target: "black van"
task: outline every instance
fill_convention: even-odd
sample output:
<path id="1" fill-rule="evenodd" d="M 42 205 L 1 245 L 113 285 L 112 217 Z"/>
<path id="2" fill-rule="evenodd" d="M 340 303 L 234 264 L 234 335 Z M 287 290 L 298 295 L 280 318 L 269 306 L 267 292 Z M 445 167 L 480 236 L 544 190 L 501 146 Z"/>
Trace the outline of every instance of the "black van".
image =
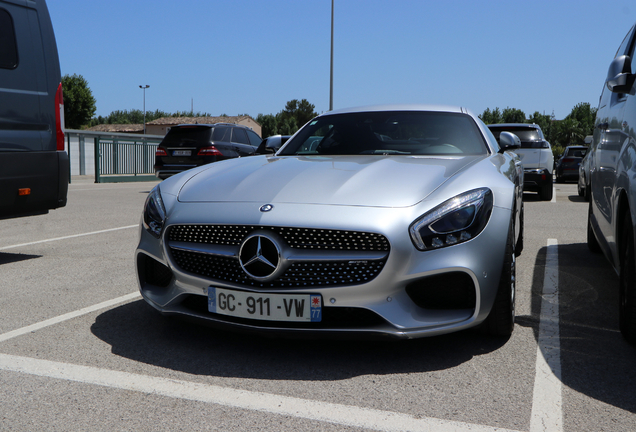
<path id="1" fill-rule="evenodd" d="M 66 206 L 69 175 L 69 164 L 68 155 L 64 150 L 64 111 L 60 68 L 56 42 L 47 6 L 44 0 L 0 0 L 0 219 L 48 213 L 50 209 Z"/>

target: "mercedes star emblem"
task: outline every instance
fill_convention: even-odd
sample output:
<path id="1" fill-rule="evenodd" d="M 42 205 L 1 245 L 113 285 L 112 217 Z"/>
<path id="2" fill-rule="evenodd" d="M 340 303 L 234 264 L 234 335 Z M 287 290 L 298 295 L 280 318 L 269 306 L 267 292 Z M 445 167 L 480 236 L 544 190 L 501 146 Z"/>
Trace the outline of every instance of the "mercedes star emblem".
<path id="1" fill-rule="evenodd" d="M 281 253 L 277 244 L 266 235 L 255 234 L 248 237 L 241 246 L 239 253 L 239 261 L 242 268 L 248 276 L 256 280 L 262 281 L 270 279 L 276 272 L 280 265 L 281 259 Z"/>

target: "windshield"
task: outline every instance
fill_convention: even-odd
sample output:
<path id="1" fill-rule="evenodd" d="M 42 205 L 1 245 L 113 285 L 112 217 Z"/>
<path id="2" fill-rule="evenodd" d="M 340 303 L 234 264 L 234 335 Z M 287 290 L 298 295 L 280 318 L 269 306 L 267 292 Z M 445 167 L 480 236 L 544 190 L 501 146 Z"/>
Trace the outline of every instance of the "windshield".
<path id="1" fill-rule="evenodd" d="M 363 112 L 329 115 L 317 118 L 304 127 L 282 150 L 281 155 L 351 155 L 366 154 L 389 155 L 472 155 L 487 154 L 488 150 L 483 137 L 475 122 L 470 116 L 458 113 L 401 111 L 389 111 L 385 112 Z"/>
<path id="2" fill-rule="evenodd" d="M 210 140 L 211 128 L 204 126 L 179 126 L 171 128 L 160 145 L 167 146 L 178 146 L 181 144 L 196 146 L 197 145 L 206 145 Z"/>

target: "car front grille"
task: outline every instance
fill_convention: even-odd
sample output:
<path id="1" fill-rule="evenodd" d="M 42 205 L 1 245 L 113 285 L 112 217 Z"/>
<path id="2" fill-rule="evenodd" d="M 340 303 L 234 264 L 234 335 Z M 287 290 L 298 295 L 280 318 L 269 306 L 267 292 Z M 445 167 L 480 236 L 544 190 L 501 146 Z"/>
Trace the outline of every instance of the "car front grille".
<path id="1" fill-rule="evenodd" d="M 224 225 L 178 225 L 170 228 L 166 236 L 173 261 L 183 271 L 212 280 L 222 281 L 247 287 L 260 288 L 286 288 L 325 287 L 362 284 L 371 281 L 380 273 L 388 258 L 389 248 L 388 240 L 383 235 L 372 233 L 349 231 L 296 228 Z M 271 230 L 285 242 L 284 246 L 310 254 L 308 258 L 295 262 L 291 262 L 283 273 L 275 279 L 264 282 L 251 278 L 243 269 L 238 258 L 240 246 L 246 237 L 254 230 L 264 231 Z M 207 252 L 199 246 L 202 244 L 225 248 L 223 254 Z"/>
<path id="2" fill-rule="evenodd" d="M 372 233 L 337 230 L 301 228 L 247 226 L 243 225 L 178 225 L 171 227 L 168 240 L 172 241 L 228 245 L 240 245 L 243 239 L 252 231 L 258 229 L 271 230 L 284 238 L 288 245 L 293 248 L 304 249 L 335 250 L 384 251 L 389 252 L 389 242 L 383 235 Z"/>

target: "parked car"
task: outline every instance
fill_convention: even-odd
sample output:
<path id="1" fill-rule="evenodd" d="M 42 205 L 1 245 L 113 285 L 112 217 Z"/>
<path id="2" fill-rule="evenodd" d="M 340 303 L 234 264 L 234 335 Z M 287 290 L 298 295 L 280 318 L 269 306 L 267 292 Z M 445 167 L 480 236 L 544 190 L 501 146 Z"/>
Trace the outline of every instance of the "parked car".
<path id="1" fill-rule="evenodd" d="M 578 195 L 585 198 L 585 201 L 589 201 L 590 196 L 589 179 L 589 162 L 590 158 L 589 153 L 587 151 L 581 162 L 579 167 L 578 178 L 577 191 L 578 189 Z"/>
<path id="2" fill-rule="evenodd" d="M 537 124 L 510 123 L 506 124 L 492 124 L 487 126 L 498 139 L 500 133 L 504 131 L 511 132 L 517 135 L 521 141 L 521 148 L 516 151 L 519 156 L 524 168 L 524 190 L 538 192 L 542 200 L 551 200 L 553 196 L 553 179 L 554 157 L 549 143 L 545 138 L 541 129 Z"/>
<path id="3" fill-rule="evenodd" d="M 523 170 L 515 152 L 521 143 L 514 134 L 500 133 L 501 147 L 478 117 L 464 109 L 429 106 L 382 106 L 327 112 L 310 121 L 274 155 L 260 155 L 199 167 L 164 181 L 150 192 L 144 207 L 135 259 L 140 290 L 145 301 L 163 313 L 199 318 L 220 327 L 252 331 L 303 335 L 343 335 L 412 338 L 452 332 L 480 325 L 489 334 L 510 336 L 514 325 L 516 256 L 521 252 L 523 241 Z"/>
<path id="4" fill-rule="evenodd" d="M 63 88 L 55 36 L 47 5 L 44 0 L 34 1 L 0 0 L 0 219 L 44 214 L 66 205 L 69 179 L 69 158 L 65 149 Z"/>
<path id="5" fill-rule="evenodd" d="M 249 128 L 235 124 L 221 123 L 214 124 L 186 124 L 172 127 L 157 148 L 155 158 L 155 175 L 159 178 L 164 179 L 173 175 L 195 167 L 222 160 L 255 154 L 258 147 L 262 141 L 261 137 Z"/>
<path id="6" fill-rule="evenodd" d="M 562 183 L 568 180 L 578 180 L 579 174 L 579 169 L 581 162 L 587 151 L 587 147 L 583 146 L 567 146 L 561 156 L 556 163 L 555 175 L 557 183 Z"/>
<path id="7" fill-rule="evenodd" d="M 636 27 L 632 27 L 623 41 L 610 65 L 606 81 L 601 94 L 592 142 L 589 152 L 589 177 L 590 201 L 588 215 L 588 246 L 593 251 L 602 251 L 619 276 L 619 329 L 627 341 L 636 344 L 636 249 L 634 232 L 636 231 L 636 131 L 633 127 L 636 123 L 636 89 L 634 85 L 636 78 L 632 61 L 635 55 L 636 41 Z"/>

